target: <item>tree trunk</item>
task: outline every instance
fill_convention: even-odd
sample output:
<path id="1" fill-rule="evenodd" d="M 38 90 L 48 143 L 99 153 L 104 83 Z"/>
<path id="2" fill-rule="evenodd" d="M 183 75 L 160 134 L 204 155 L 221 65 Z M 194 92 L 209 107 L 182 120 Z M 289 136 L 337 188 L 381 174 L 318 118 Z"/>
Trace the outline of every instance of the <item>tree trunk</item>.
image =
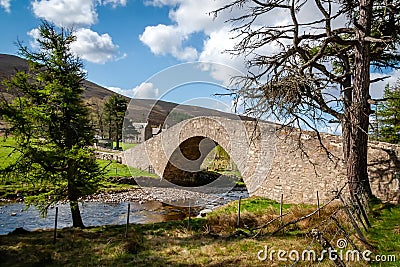
<path id="1" fill-rule="evenodd" d="M 350 139 L 351 129 L 350 110 L 351 104 L 353 100 L 352 91 L 351 79 L 351 75 L 347 75 L 343 85 L 344 89 L 343 88 L 344 92 L 343 94 L 344 98 L 344 112 L 342 120 L 342 125 L 343 159 L 346 166 L 349 158 L 350 150 Z M 350 65 L 346 67 L 350 68 Z"/>
<path id="2" fill-rule="evenodd" d="M 78 203 L 78 196 L 76 187 L 69 182 L 68 183 L 68 197 L 70 204 L 71 213 L 73 222 L 73 227 L 85 228 L 83 227 L 85 227 L 82 220 L 80 211 Z"/>
<path id="3" fill-rule="evenodd" d="M 373 0 L 360 0 L 360 12 L 358 21 L 356 23 L 356 33 L 357 43 L 355 47 L 354 59 L 353 82 L 353 100 L 349 108 L 349 116 L 350 122 L 348 135 L 348 157 L 346 163 L 348 180 L 350 188 L 350 194 L 354 199 L 354 195 L 363 195 L 369 198 L 373 195 L 370 187 L 367 169 L 367 160 L 368 130 L 370 109 L 368 102 L 369 96 L 370 74 L 370 46 L 369 42 L 365 41 L 365 37 L 370 35 L 371 25 Z"/>
<path id="4" fill-rule="evenodd" d="M 119 134 L 120 136 L 119 130 L 119 126 L 117 122 L 116 124 L 116 148 L 119 149 Z"/>
<path id="5" fill-rule="evenodd" d="M 112 130 L 111 121 L 109 121 L 109 125 L 107 126 L 109 126 L 108 131 L 108 139 L 111 140 L 112 140 Z"/>

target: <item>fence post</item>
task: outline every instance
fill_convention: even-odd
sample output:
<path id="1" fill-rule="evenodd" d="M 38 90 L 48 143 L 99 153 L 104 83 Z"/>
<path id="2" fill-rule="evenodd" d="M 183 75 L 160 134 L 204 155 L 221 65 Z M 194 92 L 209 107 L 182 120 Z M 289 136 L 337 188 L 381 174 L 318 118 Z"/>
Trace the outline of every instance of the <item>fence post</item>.
<path id="1" fill-rule="evenodd" d="M 348 217 L 356 232 L 360 241 L 362 241 L 367 248 L 373 248 L 371 244 L 369 244 L 364 236 L 355 219 L 352 214 L 348 208 L 346 203 L 341 195 L 339 195 L 339 198 L 343 204 L 343 207 L 347 216 Z"/>
<path id="2" fill-rule="evenodd" d="M 342 257 L 338 257 L 337 251 L 333 248 L 329 241 L 323 236 L 321 232 L 320 232 L 316 229 L 312 229 L 312 231 L 311 233 L 314 237 L 320 244 L 323 247 L 324 251 L 329 251 L 330 256 L 331 256 L 331 252 L 333 252 L 332 255 L 334 259 L 333 260 L 334 264 L 339 267 L 347 267 L 341 258 Z"/>
<path id="3" fill-rule="evenodd" d="M 354 196 L 359 207 L 360 207 L 361 213 L 369 229 L 371 226 L 371 225 L 369 221 L 368 217 L 364 209 L 364 207 L 361 202 L 358 196 L 356 195 L 354 195 Z"/>
<path id="4" fill-rule="evenodd" d="M 318 191 L 316 192 L 317 196 L 317 203 L 318 213 L 318 217 L 320 217 L 320 205 L 319 196 L 319 192 Z"/>
<path id="5" fill-rule="evenodd" d="M 58 207 L 56 207 L 55 214 L 55 218 L 54 231 L 53 244 L 57 243 L 56 242 L 57 233 L 57 229 L 58 213 Z"/>
<path id="6" fill-rule="evenodd" d="M 352 240 L 351 240 L 349 235 L 346 231 L 340 224 L 338 220 L 332 215 L 331 218 L 335 223 L 339 229 L 345 236 L 346 240 L 350 243 L 353 248 L 354 249 L 358 251 L 359 251 L 359 250 Z"/>
<path id="7" fill-rule="evenodd" d="M 188 231 L 190 231 L 190 227 L 191 213 L 191 204 L 189 200 L 188 218 L 188 223 L 187 227 Z"/>
<path id="8" fill-rule="evenodd" d="M 281 194 L 280 207 L 280 223 L 282 226 L 283 222 L 283 194 Z"/>
<path id="9" fill-rule="evenodd" d="M 237 227 L 241 226 L 240 225 L 240 216 L 241 202 L 241 196 L 239 196 L 238 204 L 238 208 L 237 221 Z"/>
<path id="10" fill-rule="evenodd" d="M 128 202 L 128 207 L 127 216 L 126 227 L 125 234 L 125 238 L 127 238 L 128 230 L 129 223 L 130 211 L 130 202 Z"/>

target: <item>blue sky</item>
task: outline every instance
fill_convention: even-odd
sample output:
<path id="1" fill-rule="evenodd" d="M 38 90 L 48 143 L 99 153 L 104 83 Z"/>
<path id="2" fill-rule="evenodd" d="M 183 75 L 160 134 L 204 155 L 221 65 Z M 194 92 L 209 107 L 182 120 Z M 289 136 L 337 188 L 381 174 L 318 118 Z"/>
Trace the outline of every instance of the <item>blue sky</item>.
<path id="1" fill-rule="evenodd" d="M 232 100 L 228 98 L 214 98 L 213 93 L 224 92 L 223 86 L 227 85 L 231 74 L 245 71 L 244 57 L 233 57 L 223 51 L 233 47 L 236 41 L 232 39 L 231 26 L 224 21 L 243 12 L 235 10 L 231 13 L 221 13 L 216 19 L 208 13 L 229 2 L 229 0 L 17 0 L 0 0 L 0 33 L 1 37 L 0 53 L 17 54 L 17 49 L 14 43 L 18 38 L 28 44 L 34 45 L 34 38 L 41 19 L 52 21 L 59 26 L 74 27 L 78 40 L 72 48 L 84 61 L 89 80 L 120 93 L 141 98 L 159 98 L 180 103 L 199 103 L 198 105 L 214 107 L 227 111 L 231 109 Z M 164 82 L 158 78 L 183 75 L 192 77 L 180 68 L 170 68 L 174 65 L 197 61 L 216 62 L 216 66 L 205 68 L 193 64 L 190 68 L 195 78 L 198 79 L 196 72 L 203 72 L 208 78 L 200 78 L 200 83 L 177 85 L 173 88 L 161 88 Z M 392 83 L 400 76 L 400 72 L 389 72 L 390 79 L 372 86 L 371 93 L 373 97 L 380 97 L 386 82 Z M 263 17 L 262 24 L 281 25 L 288 21 L 288 16 L 276 12 L 276 16 Z M 306 9 L 302 17 L 306 19 L 316 17 L 311 8 Z M 272 44 L 262 48 L 261 52 L 268 54 L 277 50 Z M 387 74 L 373 73 L 371 78 L 376 78 Z M 159 80 L 157 85 L 152 82 Z M 168 75 L 162 75 L 166 70 Z M 168 90 L 175 91 L 166 94 Z"/>
<path id="2" fill-rule="evenodd" d="M 71 27 L 75 28 L 78 39 L 77 43 L 73 48 L 84 60 L 85 68 L 88 73 L 88 79 L 98 84 L 120 93 L 141 98 L 158 98 L 164 95 L 163 99 L 180 103 L 199 103 L 199 105 L 215 107 L 215 102 L 211 105 L 206 101 L 202 102 L 195 99 L 203 97 L 215 99 L 226 104 L 217 108 L 226 111 L 230 110 L 231 100 L 213 97 L 213 93 L 224 92 L 224 88 L 218 85 L 226 84 L 223 78 L 219 80 L 212 78 L 210 72 L 206 83 L 194 85 L 180 85 L 179 89 L 173 88 L 174 93 L 165 94 L 166 89 L 161 90 L 154 85 L 149 86 L 148 80 L 153 78 L 172 66 L 188 62 L 203 61 L 211 61 L 212 56 L 202 56 L 202 52 L 220 53 L 223 48 L 219 51 L 205 50 L 204 43 L 209 39 L 210 25 L 216 21 L 208 14 L 216 5 L 206 9 L 203 5 L 199 11 L 196 1 L 189 1 L 183 5 L 182 1 L 156 0 L 152 1 L 132 0 L 51 0 L 44 1 L 14 0 L 0 0 L 0 23 L 7 26 L 1 28 L 0 53 L 17 54 L 16 39 L 22 40 L 25 44 L 34 45 L 35 30 L 44 18 L 53 22 L 58 26 Z M 179 16 L 172 13 L 179 12 L 181 8 L 189 8 L 192 14 L 201 12 L 199 28 L 195 25 L 181 27 L 178 23 L 184 23 Z M 182 19 L 194 20 L 191 16 Z M 229 64 L 229 60 L 221 62 Z"/>

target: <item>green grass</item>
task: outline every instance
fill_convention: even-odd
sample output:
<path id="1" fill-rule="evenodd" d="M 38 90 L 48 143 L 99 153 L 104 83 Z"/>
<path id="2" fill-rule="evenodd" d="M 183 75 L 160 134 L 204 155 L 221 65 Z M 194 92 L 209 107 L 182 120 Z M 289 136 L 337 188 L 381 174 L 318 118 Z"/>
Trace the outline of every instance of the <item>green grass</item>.
<path id="1" fill-rule="evenodd" d="M 106 160 L 98 160 L 100 167 L 103 168 L 107 166 L 105 170 L 106 171 L 106 175 L 104 176 L 111 177 L 119 176 L 126 177 L 132 177 L 130 176 L 136 177 L 143 176 L 148 177 L 152 177 L 156 178 L 158 176 L 157 175 L 144 171 L 137 169 L 118 163 L 114 161 L 110 164 L 110 161 Z"/>
<path id="2" fill-rule="evenodd" d="M 131 143 L 127 143 L 123 142 L 120 144 L 122 148 L 123 151 L 124 149 L 124 151 L 129 149 L 138 145 L 138 144 Z M 113 146 L 116 146 L 116 142 L 114 142 Z"/>
<path id="3" fill-rule="evenodd" d="M 127 150 L 138 145 L 139 144 L 131 143 L 120 142 L 119 145 L 121 149 L 122 147 L 122 150 Z M 113 148 L 117 146 L 117 145 L 115 141 L 112 142 L 112 147 L 108 147 L 110 148 Z M 118 151 L 117 149 L 116 151 Z"/>
<path id="4" fill-rule="evenodd" d="M 157 175 L 140 170 L 139 169 L 129 168 L 125 165 L 117 163 L 114 160 L 110 165 L 108 160 L 98 160 L 100 167 L 104 167 L 107 166 L 105 170 L 105 179 L 100 183 L 99 191 L 107 191 L 107 192 L 130 188 L 133 186 L 131 185 L 117 184 L 109 181 L 108 177 L 141 177 L 139 176 L 157 178 Z M 5 198 L 14 199 L 18 197 L 21 197 L 33 195 L 39 192 L 47 191 L 50 186 L 52 185 L 48 184 L 28 183 L 21 179 L 9 178 L 8 177 L 0 180 L 0 198 Z"/>
<path id="5" fill-rule="evenodd" d="M 277 202 L 272 200 L 260 197 L 252 197 L 254 198 L 250 198 L 241 200 L 241 211 L 252 212 L 250 213 L 259 214 L 263 213 L 267 210 L 273 209 L 274 211 L 279 212 L 280 207 L 280 203 Z M 231 202 L 224 206 L 216 210 L 215 214 L 221 213 L 230 214 L 237 214 L 238 200 Z M 283 204 L 283 210 L 286 211 L 291 205 L 289 204 Z"/>
<path id="6" fill-rule="evenodd" d="M 20 179 L 17 177 L 5 176 L 0 179 L 0 198 L 9 198 L 13 199 L 18 197 L 22 197 L 36 194 L 38 192 L 46 191 L 51 185 L 47 184 L 29 183 L 24 179 Z M 115 162 L 109 163 L 109 161 L 103 160 L 97 160 L 101 168 L 107 166 L 105 170 L 105 177 L 112 177 L 118 176 L 127 177 L 137 177 L 141 176 L 152 177 L 158 177 L 155 175 L 138 169 L 130 168 L 126 166 Z M 13 137 L 9 137 L 6 139 L 0 135 L 0 169 L 3 169 L 8 166 L 16 160 L 19 154 L 15 153 L 10 153 L 14 150 L 11 147 L 16 145 L 16 141 Z M 106 180 L 101 183 L 101 185 L 99 190 L 104 191 L 104 190 L 108 191 L 117 190 L 132 186 L 111 183 Z"/>
<path id="7" fill-rule="evenodd" d="M 128 238 L 124 238 L 125 226 L 109 226 L 93 227 L 85 229 L 59 229 L 57 243 L 53 244 L 53 234 L 51 230 L 45 231 L 41 230 L 19 235 L 0 236 L 0 263 L 5 266 L 211 266 L 287 266 L 289 262 L 269 261 L 260 262 L 257 258 L 257 253 L 266 246 L 272 249 L 296 250 L 301 251 L 305 248 L 321 251 L 321 246 L 316 242 L 310 245 L 311 238 L 307 233 L 309 228 L 314 224 L 319 224 L 331 215 L 332 209 L 322 213 L 320 218 L 314 216 L 313 222 L 303 222 L 294 230 L 289 229 L 274 236 L 259 236 L 252 238 L 247 238 L 243 236 L 228 237 L 236 228 L 219 231 L 218 226 L 223 225 L 225 221 L 216 221 L 212 219 L 191 219 L 191 229 L 187 230 L 187 220 L 140 225 L 129 225 Z M 383 205 L 374 207 L 372 222 L 373 226 L 367 233 L 368 238 L 378 249 L 373 254 L 392 254 L 399 255 L 400 243 L 398 230 L 400 219 L 400 206 L 387 206 Z M 277 203 L 268 199 L 256 198 L 251 198 L 243 201 L 243 206 L 247 212 L 244 216 L 254 216 L 261 222 L 259 212 L 266 209 L 275 216 Z M 314 208 L 302 205 L 292 205 L 284 207 L 289 212 L 303 214 Z M 319 266 L 323 267 L 334 266 L 332 262 L 326 259 L 318 264 L 315 262 L 301 261 L 295 266 Z M 221 208 L 216 212 L 226 211 L 225 215 L 230 215 L 233 203 Z M 376 263 L 372 266 L 399 266 L 399 257 L 396 263 Z M 365 262 L 345 264 L 347 266 L 371 266 Z M 334 230 L 331 235 L 336 235 Z"/>
<path id="8" fill-rule="evenodd" d="M 391 263 L 387 262 L 384 266 L 400 266 L 400 207 L 398 204 L 397 206 L 388 204 L 376 204 L 372 206 L 372 227 L 367 233 L 368 237 L 377 248 L 377 250 L 380 254 L 389 255 L 396 255 L 397 261 Z M 375 263 L 374 262 L 375 266 L 380 266 L 379 263 Z"/>
<path id="9" fill-rule="evenodd" d="M 12 147 L 15 146 L 16 142 L 15 139 L 14 139 L 10 137 L 6 139 L 4 137 L 0 136 L 0 169 L 5 168 L 16 160 L 18 156 L 18 153 L 12 153 L 13 149 Z"/>

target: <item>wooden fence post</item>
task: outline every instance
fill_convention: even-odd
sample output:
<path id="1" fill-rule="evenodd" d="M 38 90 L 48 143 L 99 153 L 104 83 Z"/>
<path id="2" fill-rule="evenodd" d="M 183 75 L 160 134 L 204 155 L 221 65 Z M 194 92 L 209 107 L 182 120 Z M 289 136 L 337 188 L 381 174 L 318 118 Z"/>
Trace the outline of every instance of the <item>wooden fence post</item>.
<path id="1" fill-rule="evenodd" d="M 317 203 L 318 213 L 318 217 L 320 217 L 320 205 L 319 196 L 319 192 L 318 191 L 316 192 L 317 196 Z"/>
<path id="2" fill-rule="evenodd" d="M 58 207 L 56 207 L 55 212 L 55 218 L 54 231 L 53 244 L 57 243 L 56 242 L 57 234 L 57 229 L 58 213 Z"/>
<path id="3" fill-rule="evenodd" d="M 361 213 L 369 229 L 371 226 L 371 224 L 370 223 L 367 215 L 363 205 L 362 204 L 358 196 L 356 195 L 354 195 L 357 203 L 361 211 Z"/>
<path id="4" fill-rule="evenodd" d="M 345 263 L 343 261 L 339 256 L 338 258 L 337 252 L 332 246 L 328 240 L 323 236 L 321 232 L 320 233 L 317 229 L 313 229 L 311 233 L 314 237 L 318 241 L 325 251 L 335 252 L 334 253 L 334 255 L 337 257 L 334 257 L 333 261 L 336 266 L 339 267 L 346 267 Z"/>
<path id="5" fill-rule="evenodd" d="M 188 214 L 189 212 L 188 217 L 188 221 L 187 230 L 190 231 L 190 227 L 191 213 L 191 204 L 189 200 L 189 207 Z"/>
<path id="6" fill-rule="evenodd" d="M 127 217 L 126 225 L 125 234 L 125 238 L 127 238 L 128 230 L 129 223 L 130 211 L 130 202 L 128 202 L 128 206 Z"/>
<path id="7" fill-rule="evenodd" d="M 373 246 L 370 244 L 369 244 L 362 232 L 357 223 L 354 217 L 348 208 L 346 204 L 346 203 L 341 195 L 339 195 L 339 199 L 340 199 L 344 206 L 343 207 L 346 213 L 358 236 L 359 240 L 363 242 L 369 250 L 371 248 L 372 250 Z"/>
<path id="8" fill-rule="evenodd" d="M 281 194 L 280 207 L 280 223 L 282 226 L 283 222 L 283 194 Z"/>
<path id="9" fill-rule="evenodd" d="M 241 196 L 239 196 L 238 205 L 237 221 L 237 227 L 241 226 L 240 225 L 240 216 L 241 202 Z"/>

